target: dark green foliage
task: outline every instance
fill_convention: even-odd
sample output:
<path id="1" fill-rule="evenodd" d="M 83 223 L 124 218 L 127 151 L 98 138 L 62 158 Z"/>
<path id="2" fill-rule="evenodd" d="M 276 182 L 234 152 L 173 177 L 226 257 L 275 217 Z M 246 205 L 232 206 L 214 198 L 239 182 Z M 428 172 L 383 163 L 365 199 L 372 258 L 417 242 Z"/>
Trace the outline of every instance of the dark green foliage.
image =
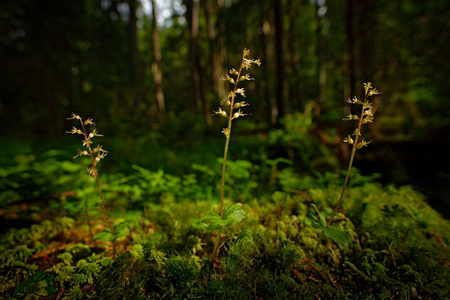
<path id="1" fill-rule="evenodd" d="M 99 298 L 124 299 L 160 298 L 173 299 L 312 299 L 317 295 L 322 299 L 374 299 L 383 298 L 405 299 L 417 297 L 437 299 L 446 297 L 449 292 L 449 266 L 450 224 L 425 203 L 422 196 L 409 187 L 382 186 L 355 172 L 334 226 L 349 237 L 348 245 L 328 240 L 320 244 L 314 265 L 304 263 L 312 251 L 320 233 L 321 219 L 330 217 L 342 183 L 335 174 L 328 173 L 302 178 L 288 168 L 276 174 L 274 185 L 280 189 L 268 195 L 265 188 L 253 199 L 229 208 L 230 216 L 242 221 L 227 226 L 227 232 L 222 241 L 218 268 L 211 269 L 211 254 L 215 234 L 193 227 L 191 220 L 217 208 L 218 204 L 214 198 L 204 199 L 205 187 L 199 184 L 212 168 L 196 166 L 199 173 L 192 175 L 188 185 L 180 177 L 138 168 L 138 173 L 127 175 L 105 174 L 105 196 L 113 205 L 118 247 L 118 257 L 113 260 L 103 255 L 108 252 L 103 243 L 92 244 L 85 221 L 85 208 L 81 205 L 79 210 L 61 210 L 61 215 L 41 220 L 40 214 L 49 216 L 54 207 L 75 207 L 78 201 L 89 201 L 91 214 L 99 215 L 96 199 L 88 197 L 89 190 L 77 190 L 76 195 L 65 198 L 63 205 L 59 199 L 48 199 L 49 205 L 24 214 L 36 220 L 36 224 L 19 229 L 10 229 L 1 236 L 0 276 L 2 293 L 9 296 L 26 297 L 53 297 L 61 292 L 69 299 Z M 102 232 L 101 222 L 95 222 L 95 233 Z M 48 176 L 59 173 L 61 168 L 55 168 Z M 251 172 L 265 172 L 264 168 L 260 167 Z M 76 239 L 76 244 L 66 244 Z M 243 210 L 246 218 L 241 220 Z M 22 178 L 16 184 L 21 185 Z"/>

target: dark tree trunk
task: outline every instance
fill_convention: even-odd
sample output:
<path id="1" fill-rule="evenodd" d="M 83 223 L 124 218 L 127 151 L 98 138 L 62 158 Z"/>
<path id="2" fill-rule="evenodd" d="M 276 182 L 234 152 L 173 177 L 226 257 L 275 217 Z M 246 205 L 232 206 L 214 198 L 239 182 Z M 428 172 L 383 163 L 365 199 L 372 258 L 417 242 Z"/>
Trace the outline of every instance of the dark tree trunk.
<path id="1" fill-rule="evenodd" d="M 153 53 L 152 72 L 153 76 L 155 97 L 157 105 L 157 109 L 159 113 L 165 113 L 165 103 L 164 96 L 162 88 L 162 82 L 161 57 L 161 53 L 159 35 L 157 22 L 157 18 L 155 2 L 154 0 L 151 0 L 152 10 L 152 39 Z"/>
<path id="2" fill-rule="evenodd" d="M 324 49 L 325 47 L 325 43 L 322 30 L 323 30 L 322 25 L 322 18 L 316 13 L 317 28 L 316 29 L 316 54 L 318 59 L 317 64 L 317 76 L 318 84 L 317 95 L 317 100 L 319 107 L 323 107 L 326 87 L 326 80 L 325 57 L 325 53 Z M 318 8 L 320 7 L 315 7 Z"/>
<path id="3" fill-rule="evenodd" d="M 209 50 L 209 62 L 210 74 L 211 74 L 209 83 L 212 87 L 213 93 L 215 98 L 219 97 L 220 90 L 219 85 L 219 75 L 217 71 L 217 64 L 218 64 L 216 56 L 218 51 L 216 50 L 215 31 L 213 19 L 213 11 L 212 0 L 203 0 L 207 29 L 207 34 Z M 208 126 L 212 124 L 211 109 L 209 99 L 210 98 L 206 97 L 204 108 L 205 114 L 205 121 Z"/>
<path id="4" fill-rule="evenodd" d="M 129 0 L 129 23 L 130 45 L 130 49 L 131 71 L 131 80 L 133 92 L 132 97 L 132 106 L 136 108 L 139 106 L 140 95 L 139 68 L 138 43 L 137 32 L 137 28 L 136 21 L 137 23 L 136 12 L 136 4 L 137 6 L 136 0 Z"/>
<path id="5" fill-rule="evenodd" d="M 283 42 L 283 29 L 282 8 L 280 0 L 273 0 L 274 9 L 275 31 L 276 71 L 276 100 L 278 112 L 276 125 L 279 126 L 280 125 L 280 121 L 286 114 L 288 109 L 286 99 L 284 95 L 285 91 L 284 61 Z"/>
<path id="6" fill-rule="evenodd" d="M 193 112 L 197 111 L 201 96 L 200 85 L 201 85 L 200 70 L 200 64 L 198 52 L 198 39 L 199 17 L 199 0 L 192 0 L 191 4 L 190 33 L 190 48 L 191 70 L 192 78 L 191 82 L 192 94 L 190 105 L 190 111 Z"/>
<path id="7" fill-rule="evenodd" d="M 287 4 L 289 23 L 288 39 L 289 61 L 288 67 L 289 73 L 289 99 L 296 100 L 296 105 L 302 108 L 303 104 L 301 100 L 299 91 L 301 87 L 300 81 L 298 80 L 299 76 L 299 67 L 300 59 L 299 54 L 298 43 L 297 42 L 299 38 L 295 32 L 295 28 L 297 28 L 296 20 L 298 16 L 296 8 L 300 1 L 294 0 L 288 0 Z"/>
<path id="8" fill-rule="evenodd" d="M 225 23 L 223 16 L 221 18 L 221 12 L 223 8 L 224 4 L 224 0 L 217 0 L 217 24 L 216 26 L 218 31 L 218 35 L 216 39 L 218 44 L 216 55 L 217 63 L 216 68 L 220 78 L 226 72 L 224 68 L 224 62 L 227 54 L 227 50 L 225 38 L 226 34 L 225 35 L 226 30 Z M 219 80 L 218 85 L 219 90 L 218 95 L 227 95 L 228 84 L 226 82 Z"/>
<path id="9" fill-rule="evenodd" d="M 264 76 L 261 81 L 261 85 L 268 99 L 268 117 L 271 128 L 277 126 L 278 114 L 278 109 L 276 101 L 275 93 L 273 89 L 273 84 L 271 84 L 275 79 L 272 72 L 271 68 L 274 64 L 274 56 L 273 52 L 274 44 L 273 46 L 274 40 L 272 36 L 272 31 L 271 18 L 273 15 L 271 12 L 271 4 L 268 8 L 267 2 L 263 1 L 260 4 L 263 12 L 261 25 L 262 29 L 261 40 L 262 38 L 262 61 L 265 62 L 262 67 L 264 71 Z"/>
<path id="10" fill-rule="evenodd" d="M 345 75 L 346 81 L 344 92 L 345 93 L 344 98 L 353 97 L 356 95 L 356 85 L 355 62 L 355 45 L 354 24 L 353 26 L 354 18 L 354 0 L 346 0 L 346 53 L 345 57 L 346 67 Z M 346 104 L 345 107 L 349 107 Z"/>

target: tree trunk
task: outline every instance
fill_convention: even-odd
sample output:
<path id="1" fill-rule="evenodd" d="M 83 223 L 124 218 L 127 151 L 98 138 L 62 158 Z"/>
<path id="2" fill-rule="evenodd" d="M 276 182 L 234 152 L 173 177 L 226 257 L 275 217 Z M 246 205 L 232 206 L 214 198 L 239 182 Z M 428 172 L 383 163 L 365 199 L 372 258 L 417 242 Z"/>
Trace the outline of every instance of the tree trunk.
<path id="1" fill-rule="evenodd" d="M 354 20 L 354 5 L 353 0 L 346 0 L 346 58 L 345 56 L 346 68 L 345 74 L 346 82 L 344 92 L 345 93 L 344 98 L 345 100 L 349 97 L 353 98 L 356 94 L 356 86 L 355 63 L 355 43 L 354 28 L 353 24 Z M 344 107 L 348 107 L 346 104 Z"/>
<path id="2" fill-rule="evenodd" d="M 216 56 L 218 51 L 216 49 L 215 42 L 215 32 L 213 18 L 213 11 L 212 0 L 203 0 L 207 28 L 207 32 L 209 51 L 209 66 L 211 76 L 210 81 L 214 94 L 213 92 L 215 98 L 218 98 L 220 94 L 219 81 L 219 75 L 217 71 L 217 66 L 218 62 Z M 206 124 L 208 125 L 212 125 L 211 109 L 209 99 L 207 96 L 204 107 Z"/>
<path id="3" fill-rule="evenodd" d="M 138 44 L 137 32 L 137 28 L 136 21 L 137 23 L 136 12 L 136 0 L 129 0 L 129 23 L 130 45 L 131 72 L 132 95 L 131 102 L 132 100 L 132 105 L 136 110 L 139 105 L 140 96 L 139 67 Z"/>
<path id="4" fill-rule="evenodd" d="M 358 17 L 360 26 L 359 27 L 358 35 L 360 42 L 359 62 L 360 68 L 360 74 L 361 80 L 360 84 L 367 81 L 373 82 L 374 73 L 374 53 L 373 49 L 375 49 L 374 42 L 375 38 L 376 18 L 376 1 L 371 0 L 367 0 L 359 3 Z"/>
<path id="5" fill-rule="evenodd" d="M 274 39 L 272 38 L 271 13 L 271 4 L 268 8 L 265 1 L 260 2 L 261 7 L 261 11 L 263 12 L 261 25 L 262 29 L 261 40 L 263 46 L 262 49 L 262 56 L 261 58 L 264 63 L 262 66 L 264 72 L 264 76 L 261 81 L 261 85 L 263 90 L 269 101 L 268 106 L 268 117 L 271 128 L 277 126 L 278 114 L 278 109 L 276 101 L 275 93 L 273 90 L 273 84 L 271 84 L 275 79 L 272 72 L 271 68 L 273 65 L 274 56 L 273 52 L 273 48 Z"/>
<path id="6" fill-rule="evenodd" d="M 226 30 L 224 18 L 221 15 L 222 10 L 224 5 L 224 0 L 217 0 L 217 24 L 216 26 L 218 30 L 217 43 L 218 46 L 216 54 L 217 63 L 216 67 L 219 77 L 226 74 L 224 67 L 224 63 L 227 52 L 225 37 L 226 35 Z M 225 96 L 228 92 L 228 85 L 225 81 L 219 80 L 218 85 L 219 89 L 217 94 Z"/>
<path id="7" fill-rule="evenodd" d="M 162 88 L 162 81 L 161 58 L 161 53 L 157 20 L 155 1 L 151 0 L 152 12 L 152 31 L 153 53 L 152 72 L 153 76 L 155 97 L 157 105 L 157 109 L 159 113 L 164 114 L 165 112 L 165 103 L 164 96 Z"/>
<path id="8" fill-rule="evenodd" d="M 296 20 L 298 16 L 296 9 L 299 1 L 293 0 L 288 0 L 287 4 L 289 23 L 288 39 L 289 41 L 288 45 L 289 53 L 288 73 L 289 81 L 288 79 L 289 87 L 289 99 L 296 100 L 296 106 L 302 107 L 304 103 L 300 99 L 300 92 L 301 84 L 299 80 L 299 65 L 300 61 L 298 45 L 297 40 L 298 42 L 299 37 L 295 33 L 295 28 L 297 28 Z"/>
<path id="9" fill-rule="evenodd" d="M 284 64 L 283 39 L 283 28 L 282 9 L 280 0 L 273 0 L 274 9 L 275 31 L 276 70 L 276 97 L 278 113 L 276 125 L 280 127 L 280 121 L 286 114 L 288 109 L 287 108 L 286 98 L 284 96 L 285 91 Z"/>
<path id="10" fill-rule="evenodd" d="M 326 80 L 325 57 L 325 53 L 324 49 L 325 47 L 325 43 L 322 31 L 323 30 L 322 25 L 322 17 L 316 13 L 317 28 L 316 29 L 316 44 L 317 66 L 317 76 L 318 82 L 317 97 L 317 101 L 320 108 L 323 108 L 324 104 L 324 100 L 326 87 Z M 320 8 L 316 5 L 316 9 Z"/>
<path id="11" fill-rule="evenodd" d="M 198 53 L 198 38 L 199 16 L 199 0 L 192 0 L 191 7 L 190 45 L 190 52 L 192 81 L 191 85 L 192 91 L 192 95 L 190 105 L 190 111 L 193 112 L 197 111 L 200 98 L 200 65 Z"/>

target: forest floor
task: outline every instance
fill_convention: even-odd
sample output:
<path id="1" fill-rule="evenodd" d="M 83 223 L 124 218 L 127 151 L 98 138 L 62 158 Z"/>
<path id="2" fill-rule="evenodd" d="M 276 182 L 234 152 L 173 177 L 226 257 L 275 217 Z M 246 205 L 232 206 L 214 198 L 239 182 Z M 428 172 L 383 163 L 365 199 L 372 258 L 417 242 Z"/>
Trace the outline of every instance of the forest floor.
<path id="1" fill-rule="evenodd" d="M 7 299 L 283 299 L 450 299 L 450 223 L 426 203 L 425 197 L 410 187 L 376 183 L 373 176 L 363 176 L 355 170 L 340 212 L 335 216 L 334 225 L 347 235 L 343 242 L 328 237 L 321 239 L 320 219 L 330 218 L 342 187 L 342 176 L 338 173 L 327 172 L 301 177 L 284 159 L 260 165 L 244 160 L 231 160 L 228 165 L 226 203 L 233 222 L 214 227 L 214 221 L 199 223 L 202 217 L 209 216 L 210 220 L 218 217 L 220 164 L 190 164 L 190 171 L 174 174 L 162 169 L 148 169 L 133 164 L 126 173 L 106 168 L 100 177 L 106 207 L 114 226 L 112 232 L 103 216 L 95 186 L 95 180 L 86 173 L 86 161 L 72 160 L 70 150 L 50 150 L 38 152 L 33 148 L 23 154 L 12 154 L 0 166 L 0 215 L 2 230 L 0 237 L 0 294 Z M 211 260 L 214 245 L 218 238 L 219 258 Z M 318 240 L 318 252 L 311 257 Z"/>

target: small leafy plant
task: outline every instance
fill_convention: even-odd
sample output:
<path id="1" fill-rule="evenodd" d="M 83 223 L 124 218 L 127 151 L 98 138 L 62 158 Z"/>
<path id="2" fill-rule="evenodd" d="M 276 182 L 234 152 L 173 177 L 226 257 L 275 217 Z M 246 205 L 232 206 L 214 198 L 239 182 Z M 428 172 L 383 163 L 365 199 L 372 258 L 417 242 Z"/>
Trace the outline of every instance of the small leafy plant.
<path id="1" fill-rule="evenodd" d="M 217 230 L 217 235 L 214 246 L 212 256 L 212 263 L 214 263 L 219 254 L 219 244 L 221 232 L 226 225 L 232 225 L 242 221 L 245 217 L 245 213 L 242 208 L 242 204 L 238 203 L 231 206 L 225 209 L 224 202 L 225 185 L 226 165 L 231 135 L 232 125 L 233 120 L 247 115 L 242 110 L 242 108 L 249 105 L 246 101 L 236 101 L 237 96 L 245 97 L 245 89 L 237 86 L 241 81 L 252 80 L 249 73 L 241 74 L 245 70 L 249 70 L 253 64 L 260 66 L 261 63 L 259 59 L 251 59 L 247 58 L 250 54 L 250 50 L 244 49 L 240 66 L 237 70 L 233 68 L 222 79 L 233 85 L 233 89 L 228 94 L 227 99 L 221 99 L 220 106 L 213 114 L 221 116 L 228 120 L 228 126 L 221 131 L 226 138 L 223 158 L 221 184 L 220 203 L 220 207 L 218 215 L 214 214 L 209 214 L 199 219 L 193 221 L 194 226 L 198 228 L 203 228 L 208 227 L 212 230 Z"/>
<path id="2" fill-rule="evenodd" d="M 322 232 L 308 261 L 312 260 L 316 254 L 319 246 L 324 236 L 325 235 L 339 244 L 349 244 L 349 238 L 348 234 L 336 226 L 332 226 L 335 218 L 340 208 L 348 183 L 356 151 L 368 145 L 370 142 L 365 141 L 361 133 L 363 124 L 372 123 L 374 118 L 372 111 L 372 103 L 368 100 L 372 96 L 380 93 L 377 89 L 373 87 L 371 82 L 364 83 L 364 97 L 363 101 L 359 100 L 356 96 L 352 99 L 348 98 L 347 102 L 353 105 L 361 105 L 361 112 L 359 116 L 351 113 L 342 120 L 347 121 L 358 121 L 356 128 L 352 134 L 347 136 L 343 142 L 353 145 L 345 180 L 340 195 L 339 199 L 333 211 L 332 217 L 327 222 L 324 215 L 319 211 L 315 205 L 312 205 L 318 216 L 318 220 L 309 213 L 313 228 L 322 229 Z"/>

